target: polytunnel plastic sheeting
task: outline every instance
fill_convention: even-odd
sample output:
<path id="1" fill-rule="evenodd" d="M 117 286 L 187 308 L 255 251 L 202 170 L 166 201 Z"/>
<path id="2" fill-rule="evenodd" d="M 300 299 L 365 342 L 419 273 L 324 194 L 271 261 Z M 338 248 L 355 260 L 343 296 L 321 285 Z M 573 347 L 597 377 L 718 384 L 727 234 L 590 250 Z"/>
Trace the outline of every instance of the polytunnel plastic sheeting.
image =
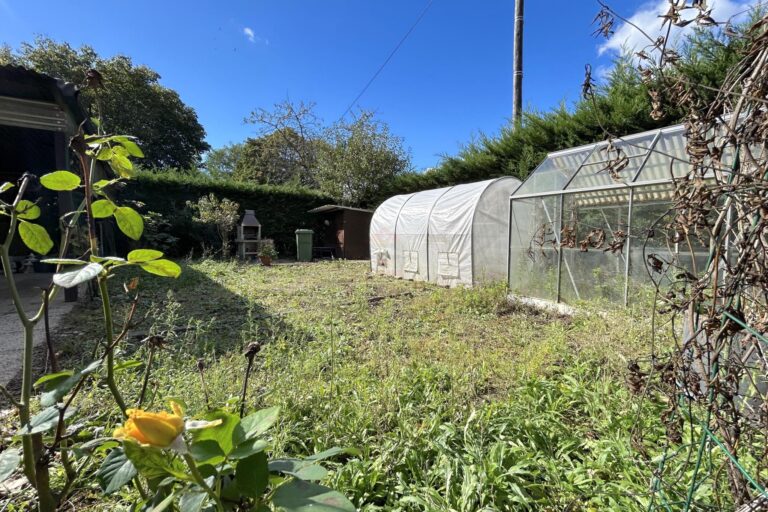
<path id="1" fill-rule="evenodd" d="M 499 279 L 506 277 L 508 248 L 509 195 L 521 184 L 516 178 L 507 177 L 415 193 L 407 196 L 394 196 L 383 203 L 374 214 L 371 225 L 371 247 L 372 269 L 377 272 L 415 280 L 427 280 L 443 285 L 471 285 L 476 282 Z"/>
<path id="2" fill-rule="evenodd" d="M 430 215 L 437 200 L 452 187 L 448 187 L 420 192 L 412 195 L 401 209 L 397 220 L 395 234 L 396 255 L 395 262 L 395 276 L 403 278 L 417 280 L 429 280 L 427 239 Z"/>
<path id="3" fill-rule="evenodd" d="M 393 276 L 395 275 L 395 257 L 396 253 L 395 238 L 395 229 L 400 211 L 403 206 L 413 194 L 393 196 L 388 199 L 377 208 L 372 217 L 370 227 L 370 250 L 372 271 Z"/>
<path id="4" fill-rule="evenodd" d="M 474 214 L 472 232 L 472 265 L 474 282 L 487 282 L 507 279 L 508 260 L 510 195 L 520 186 L 520 180 L 506 177 L 495 180 L 486 187 L 478 201 Z"/>
<path id="5" fill-rule="evenodd" d="M 484 191 L 491 181 L 480 182 L 455 186 L 443 194 L 436 202 L 429 218 L 429 239 L 428 250 L 429 280 L 442 285 L 473 284 L 472 249 L 472 227 L 475 208 Z"/>

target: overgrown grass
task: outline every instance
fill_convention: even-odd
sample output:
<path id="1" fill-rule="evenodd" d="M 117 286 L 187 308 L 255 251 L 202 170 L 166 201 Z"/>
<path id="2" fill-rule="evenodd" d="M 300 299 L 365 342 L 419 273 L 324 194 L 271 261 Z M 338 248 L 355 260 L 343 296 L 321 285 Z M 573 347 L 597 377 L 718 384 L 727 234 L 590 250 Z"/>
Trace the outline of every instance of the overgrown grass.
<path id="1" fill-rule="evenodd" d="M 207 406 L 197 366 L 198 357 L 206 362 L 205 378 L 211 402 L 237 408 L 246 362 L 241 350 L 250 340 L 265 342 L 249 384 L 249 408 L 281 405 L 283 418 L 272 439 L 275 453 L 309 454 L 335 445 L 359 447 L 363 454 L 336 466 L 329 483 L 345 493 L 363 510 L 646 510 L 649 487 L 665 433 L 658 419 L 663 405 L 631 396 L 623 379 L 627 360 L 648 353 L 651 320 L 644 312 L 614 308 L 607 314 L 588 308 L 572 318 L 552 316 L 507 304 L 504 286 L 469 289 L 449 289 L 369 275 L 366 263 L 335 262 L 265 267 L 206 261 L 186 264 L 182 277 L 167 291 L 169 281 L 142 277 L 144 323 L 135 329 L 124 344 L 121 358 L 145 361 L 146 353 L 139 341 L 150 333 L 166 336 L 168 346 L 157 355 L 150 382 L 149 407 L 160 408 L 169 397 L 182 398 L 192 416 L 204 414 Z M 71 364 L 87 360 L 100 333 L 96 303 L 79 308 L 59 330 L 58 340 Z M 106 391 L 94 384 L 77 404 L 86 415 L 103 415 Z M 136 367 L 120 372 L 120 384 L 130 402 L 136 400 L 145 368 Z M 79 498 L 97 510 L 107 506 L 94 483 L 92 492 Z M 111 507 L 128 506 L 130 496 L 112 499 Z M 696 498 L 707 499 L 708 488 L 702 486 Z"/>

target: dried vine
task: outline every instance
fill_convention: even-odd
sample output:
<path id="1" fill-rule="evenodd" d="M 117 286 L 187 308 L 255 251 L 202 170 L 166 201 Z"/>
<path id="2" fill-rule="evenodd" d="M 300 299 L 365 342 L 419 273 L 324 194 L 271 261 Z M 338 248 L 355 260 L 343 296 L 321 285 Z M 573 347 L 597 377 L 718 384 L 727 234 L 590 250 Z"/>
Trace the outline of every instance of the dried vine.
<path id="1" fill-rule="evenodd" d="M 713 100 L 705 100 L 704 89 L 688 80 L 679 66 L 680 56 L 668 45 L 672 30 L 690 25 L 719 27 L 735 36 L 730 20 L 716 21 L 704 0 L 669 0 L 668 9 L 661 17 L 662 36 L 655 38 L 636 27 L 648 39 L 648 45 L 636 53 L 639 71 L 649 91 L 652 119 L 666 119 L 671 107 L 684 110 L 689 167 L 685 176 L 674 178 L 673 205 L 646 234 L 646 238 L 665 236 L 681 257 L 668 257 L 643 249 L 648 274 L 656 287 L 659 311 L 673 315 L 682 326 L 676 347 L 670 353 L 630 364 L 628 382 L 633 392 L 668 404 L 660 418 L 666 429 L 667 450 L 654 474 L 652 505 L 678 503 L 684 511 L 696 508 L 695 493 L 707 479 L 716 489 L 727 490 L 735 506 L 764 505 L 768 480 L 768 250 L 768 34 L 768 16 L 761 16 L 742 34 L 744 47 L 739 65 L 730 70 Z M 632 24 L 602 2 L 596 33 L 610 37 L 617 19 Z M 611 150 L 615 135 L 606 131 L 611 157 L 605 169 L 616 180 L 627 156 Z M 593 230 L 577 244 L 584 250 L 603 247 L 606 243 L 603 230 Z M 691 480 L 685 496 L 672 496 L 672 488 L 682 477 Z M 574 226 L 562 229 L 563 244 L 576 245 Z M 620 251 L 624 240 L 618 231 L 607 250 Z M 587 97 L 594 95 L 589 67 L 583 88 Z M 684 461 L 671 475 L 667 461 L 676 456 Z M 706 258 L 696 254 L 695 247 L 703 248 Z"/>

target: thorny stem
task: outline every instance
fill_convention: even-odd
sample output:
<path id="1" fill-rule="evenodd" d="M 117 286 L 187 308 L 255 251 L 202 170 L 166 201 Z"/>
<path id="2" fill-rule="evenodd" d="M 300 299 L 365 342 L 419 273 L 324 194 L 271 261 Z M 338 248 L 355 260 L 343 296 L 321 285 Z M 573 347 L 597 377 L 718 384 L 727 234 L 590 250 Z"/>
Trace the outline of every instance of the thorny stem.
<path id="1" fill-rule="evenodd" d="M 137 475 L 133 480 L 134 485 L 138 491 L 143 500 L 147 501 L 149 498 L 149 496 L 139 476 Z"/>
<path id="2" fill-rule="evenodd" d="M 22 375 L 22 386 L 20 400 L 15 401 L 19 414 L 20 421 L 23 426 L 29 424 L 30 418 L 30 406 L 32 391 L 32 360 L 34 345 L 33 330 L 39 314 L 32 318 L 28 317 L 24 310 L 20 295 L 13 277 L 9 251 L 18 220 L 16 212 L 16 208 L 24 195 L 29 184 L 29 176 L 24 176 L 21 181 L 17 195 L 11 206 L 9 228 L 5 239 L 0 249 L 0 261 L 18 317 L 24 328 L 24 341 Z M 47 462 L 36 457 L 43 451 L 38 449 L 42 444 L 41 434 L 22 436 L 22 446 L 23 470 L 26 477 L 36 487 L 39 502 L 38 506 L 41 511 L 55 510 L 54 498 L 49 488 Z"/>
<path id="3" fill-rule="evenodd" d="M 102 300 L 103 312 L 105 329 L 106 361 L 107 374 L 106 379 L 107 384 L 114 399 L 124 416 L 126 416 L 126 406 L 123 398 L 116 384 L 114 374 L 114 330 L 112 315 L 112 310 L 108 290 L 107 281 L 105 277 L 98 277 L 98 283 L 99 289 Z"/>
<path id="4" fill-rule="evenodd" d="M 51 371 L 55 373 L 59 371 L 59 367 L 57 358 L 50 334 L 49 315 L 49 296 L 47 289 L 43 289 L 43 304 L 45 336 L 49 357 Z"/>
<path id="5" fill-rule="evenodd" d="M 44 454 L 45 448 L 43 443 L 42 434 L 35 434 L 30 436 L 23 436 L 31 439 L 35 461 L 35 486 L 38 496 L 38 510 L 41 512 L 54 512 L 57 508 L 55 499 L 50 488 L 50 480 L 48 463 L 50 459 Z"/>
<path id="6" fill-rule="evenodd" d="M 71 486 L 71 482 L 73 482 L 77 476 L 77 472 L 73 466 L 71 461 L 69 458 L 68 447 L 69 441 L 64 439 L 61 443 L 60 457 L 62 465 L 65 471 L 66 481 L 65 485 Z"/>
<path id="7" fill-rule="evenodd" d="M 91 179 L 93 176 L 95 160 L 91 159 L 90 166 L 87 163 L 85 155 L 81 154 L 79 156 L 81 166 L 83 173 L 83 179 L 85 195 L 85 203 L 86 219 L 88 231 L 89 247 L 92 255 L 98 255 L 98 251 L 95 230 L 95 222 L 92 213 Z"/>
<path id="8" fill-rule="evenodd" d="M 253 361 L 256 355 L 261 350 L 261 344 L 258 342 L 250 342 L 248 345 L 244 354 L 248 361 L 243 384 L 241 396 L 240 417 L 243 418 L 245 410 L 249 376 L 253 365 Z"/>
<path id="9" fill-rule="evenodd" d="M 149 352 L 146 370 L 145 372 L 141 390 L 137 403 L 137 408 L 140 408 L 144 400 L 150 376 L 155 348 L 154 344 L 150 343 L 149 348 Z"/>
<path id="10" fill-rule="evenodd" d="M 105 343 L 106 349 L 105 353 L 107 374 L 106 379 L 107 385 L 123 415 L 126 416 L 126 407 L 125 402 L 116 384 L 114 376 L 114 328 L 106 276 L 98 276 L 98 284 L 102 302 L 105 332 Z M 82 171 L 85 196 L 85 208 L 88 231 L 89 245 L 91 255 L 98 256 L 98 250 L 95 229 L 94 218 L 92 214 L 92 205 L 91 182 L 95 168 L 95 160 L 91 159 L 89 166 L 85 154 L 79 153 L 79 158 Z"/>
<path id="11" fill-rule="evenodd" d="M 210 403 L 210 399 L 204 374 L 205 365 L 203 359 L 199 359 L 197 365 L 198 370 L 200 377 L 203 392 L 206 403 L 206 407 L 209 409 L 211 408 Z"/>
<path id="12" fill-rule="evenodd" d="M 241 395 L 240 414 L 240 418 L 243 418 L 245 410 L 246 404 L 246 400 L 248 385 L 249 378 L 251 371 L 253 363 L 253 357 L 249 357 L 244 379 Z"/>
<path id="13" fill-rule="evenodd" d="M 22 376 L 22 388 L 21 399 L 19 402 L 19 416 L 21 425 L 27 425 L 30 420 L 30 416 L 31 380 L 32 348 L 33 341 L 32 327 L 24 325 L 24 346 Z M 22 435 L 23 455 L 23 461 L 24 471 L 27 477 L 33 485 L 36 485 L 36 476 L 34 454 L 32 439 L 30 435 Z"/>

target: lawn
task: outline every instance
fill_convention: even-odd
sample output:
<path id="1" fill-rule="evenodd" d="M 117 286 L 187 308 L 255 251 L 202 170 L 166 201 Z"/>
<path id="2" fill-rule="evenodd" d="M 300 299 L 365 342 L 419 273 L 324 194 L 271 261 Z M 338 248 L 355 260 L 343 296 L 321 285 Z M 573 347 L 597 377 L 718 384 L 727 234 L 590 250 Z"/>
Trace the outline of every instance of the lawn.
<path id="1" fill-rule="evenodd" d="M 361 454 L 332 464 L 326 483 L 344 492 L 361 510 L 645 510 L 655 461 L 665 435 L 658 417 L 665 404 L 632 396 L 625 381 L 627 361 L 649 353 L 651 320 L 646 310 L 588 306 L 573 317 L 559 317 L 508 304 L 504 286 L 448 289 L 369 274 L 368 263 L 330 262 L 265 267 L 226 262 L 203 261 L 185 263 L 181 277 L 174 281 L 142 275 L 140 284 L 141 302 L 136 318 L 142 319 L 122 344 L 120 359 L 128 362 L 118 376 L 129 402 L 136 403 L 145 370 L 147 351 L 140 341 L 150 334 L 163 336 L 166 345 L 155 356 L 144 408 L 163 408 L 170 397 L 183 400 L 191 416 L 203 415 L 209 403 L 237 410 L 247 361 L 241 352 L 250 341 L 262 342 L 248 386 L 248 408 L 281 405 L 281 420 L 271 438 L 272 453 L 305 456 L 333 446 L 357 447 Z M 102 333 L 99 301 L 82 304 L 60 327 L 55 338 L 69 367 L 88 361 Z M 94 480 L 76 499 L 79 509 L 114 509 L 129 509 L 131 494 L 118 494 L 105 499 Z M 120 422 L 116 409 L 104 410 L 108 392 L 96 382 L 77 399 L 81 413 Z M 116 299 L 118 319 L 127 306 L 127 299 Z M 120 296 L 121 281 L 114 280 L 113 291 Z M 204 387 L 197 362 L 203 363 Z M 704 500 L 709 489 L 699 489 Z"/>

